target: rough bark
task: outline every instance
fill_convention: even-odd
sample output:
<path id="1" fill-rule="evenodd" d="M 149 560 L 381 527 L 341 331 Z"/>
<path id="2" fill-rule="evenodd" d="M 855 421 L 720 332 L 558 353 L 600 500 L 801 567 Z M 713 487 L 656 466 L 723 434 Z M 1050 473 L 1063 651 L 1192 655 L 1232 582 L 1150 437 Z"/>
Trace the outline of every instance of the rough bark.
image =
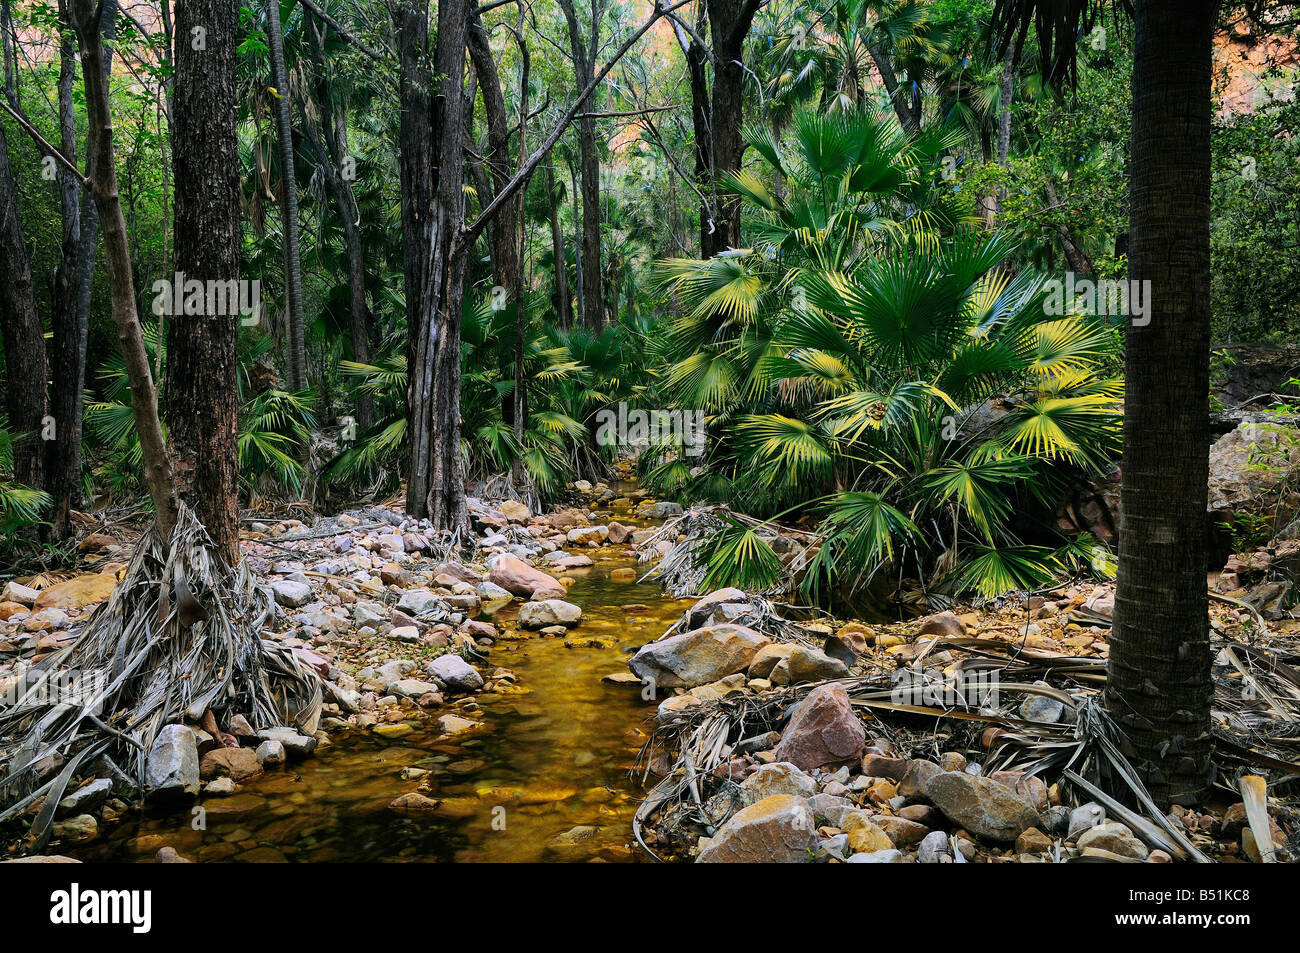
<path id="1" fill-rule="evenodd" d="M 685 49 L 692 95 L 692 118 L 696 142 L 696 168 L 702 194 L 706 197 L 701 206 L 701 258 L 709 258 L 740 244 L 741 203 L 739 197 L 716 189 L 716 182 L 722 174 L 739 170 L 744 148 L 741 132 L 743 117 L 745 71 L 742 58 L 743 45 L 760 2 L 756 0 L 707 0 L 706 6 L 710 32 L 711 56 L 693 36 Z M 706 91 L 705 63 L 711 59 L 713 67 L 712 88 Z"/>
<path id="2" fill-rule="evenodd" d="M 8 146 L 4 130 L 0 127 L 0 334 L 3 338 L 6 376 L 6 408 L 13 437 L 14 475 L 17 483 L 40 489 L 44 483 L 43 448 L 41 442 L 46 406 L 47 367 L 42 325 L 37 309 L 31 270 L 18 211 L 17 190 L 10 163 Z"/>
<path id="3" fill-rule="evenodd" d="M 289 390 L 301 390 L 307 386 L 302 290 L 301 258 L 299 246 L 297 199 L 290 105 L 289 81 L 284 56 L 279 0 L 267 0 L 267 31 L 273 83 L 278 94 L 274 99 L 281 163 L 281 214 L 284 250 L 284 263 L 287 303 L 286 377 Z"/>
<path id="4" fill-rule="evenodd" d="M 92 199 L 68 170 L 59 167 L 59 183 L 62 231 L 60 257 L 54 269 L 51 293 L 51 325 L 53 333 L 50 351 L 52 389 L 48 406 L 55 423 L 55 439 L 46 442 L 46 485 L 51 497 L 48 537 L 59 542 L 72 536 L 71 511 L 80 501 L 80 482 L 84 384 L 89 318 L 89 295 L 81 297 L 79 277 L 83 256 L 93 264 L 98 236 L 98 218 Z M 60 69 L 57 92 L 61 151 L 74 165 L 78 161 L 73 90 L 75 79 L 75 47 L 66 0 L 59 5 L 60 19 L 68 26 L 59 43 Z M 111 30 L 116 6 L 101 19 L 101 32 Z"/>
<path id="5" fill-rule="evenodd" d="M 206 49 L 196 52 L 187 41 L 177 44 L 175 59 L 173 168 L 175 185 L 174 218 L 175 268 L 187 281 L 238 282 L 241 238 L 236 75 L 239 0 L 177 0 L 175 11 L 178 36 L 189 37 L 192 26 L 206 27 Z M 176 313 L 169 315 L 167 339 L 167 421 L 177 496 L 194 510 L 223 556 L 233 565 L 238 559 L 237 433 L 238 415 L 236 352 L 239 316 L 237 307 L 217 308 L 211 299 L 202 314 Z"/>
<path id="6" fill-rule="evenodd" d="M 155 523 L 166 539 L 176 524 L 177 508 L 172 472 L 159 421 L 156 394 L 136 308 L 136 298 L 131 269 L 129 243 L 117 186 L 106 57 L 95 0 L 71 0 L 71 9 L 80 47 L 90 144 L 88 162 L 89 190 L 94 197 L 103 231 L 112 304 L 112 316 L 117 329 L 131 391 L 131 402 L 144 462 L 145 477 L 155 509 Z"/>
<path id="7" fill-rule="evenodd" d="M 469 0 L 441 0 L 438 10 L 438 29 L 432 69 L 438 90 L 422 123 L 431 131 L 434 147 L 432 219 L 424 246 L 415 250 L 419 272 L 418 311 L 413 311 L 408 300 L 409 341 L 409 434 L 411 457 L 406 506 L 411 516 L 429 518 L 438 529 L 459 529 L 467 520 L 460 449 L 460 312 L 468 264 L 468 245 L 461 233 L 464 220 L 463 171 L 464 108 L 463 89 L 470 8 Z M 418 62 L 422 34 L 427 38 L 427 16 L 419 23 L 410 23 L 418 35 L 399 39 L 399 57 L 403 47 L 413 44 L 402 62 L 402 86 L 407 86 L 407 64 Z M 421 20 L 421 3 L 417 0 L 403 9 L 403 21 Z M 407 101 L 403 96 L 403 122 L 407 123 Z"/>
<path id="8" fill-rule="evenodd" d="M 1180 4 L 1137 0 L 1133 83 L 1130 278 L 1151 283 L 1150 324 L 1129 326 L 1127 338 L 1124 458 L 1119 572 L 1106 695 L 1106 703 L 1127 734 L 1126 748 L 1158 803 L 1190 803 L 1203 799 L 1209 779 L 1211 672 L 1206 585 L 1206 514 L 1208 469 L 1209 251 L 1211 104 L 1211 48 L 1214 0 L 1187 0 Z"/>

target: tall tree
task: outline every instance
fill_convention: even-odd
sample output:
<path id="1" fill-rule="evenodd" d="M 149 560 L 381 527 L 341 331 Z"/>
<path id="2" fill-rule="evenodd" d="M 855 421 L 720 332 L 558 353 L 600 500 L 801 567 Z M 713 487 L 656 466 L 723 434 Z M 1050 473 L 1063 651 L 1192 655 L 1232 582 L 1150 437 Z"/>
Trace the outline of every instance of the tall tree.
<path id="1" fill-rule="evenodd" d="M 600 198 L 600 166 L 594 117 L 586 113 L 578 121 L 579 163 L 581 174 L 582 230 L 580 254 L 582 258 L 581 281 L 582 312 L 584 322 L 595 329 L 604 324 L 603 277 L 601 261 L 602 220 Z M 576 84 L 580 88 L 589 82 L 596 68 L 595 64 L 600 45 L 600 25 L 608 7 L 606 0 L 590 0 L 590 33 L 584 38 L 572 0 L 558 0 L 565 17 Z"/>
<path id="2" fill-rule="evenodd" d="M 37 488 L 43 487 L 43 450 L 41 442 L 46 406 L 47 366 L 42 323 L 38 313 L 30 264 L 19 216 L 17 189 L 10 164 L 9 149 L 4 129 L 0 126 L 0 335 L 3 339 L 7 375 L 6 404 L 10 428 L 15 433 L 14 452 L 15 477 L 20 483 Z"/>
<path id="3" fill-rule="evenodd" d="M 1211 669 L 1206 583 L 1206 520 L 1208 475 L 1209 259 L 1212 42 L 1216 7 L 1214 0 L 1135 0 L 1129 281 L 1148 282 L 1149 317 L 1129 322 L 1127 333 L 1122 505 L 1115 615 L 1110 644 L 1106 704 L 1127 735 L 1123 746 L 1154 797 L 1163 804 L 1202 801 L 1209 784 Z M 1093 31 L 1101 4 L 1087 0 L 1000 0 L 993 23 L 1003 49 L 1036 26 L 1044 74 L 1063 86 L 1073 82 L 1076 42 Z"/>
<path id="4" fill-rule="evenodd" d="M 347 267 L 351 342 L 354 361 L 365 363 L 370 359 L 369 339 L 371 318 L 366 296 L 366 280 L 363 245 L 352 175 L 346 171 L 349 166 L 355 170 L 355 159 L 348 153 L 346 113 L 336 101 L 325 59 L 325 26 L 319 25 L 311 14 L 304 10 L 304 24 L 312 65 L 312 76 L 320 128 L 309 119 L 304 109 L 304 129 L 322 161 L 322 171 L 339 215 Z M 363 430 L 373 425 L 373 399 L 363 390 L 357 397 L 357 422 Z"/>
<path id="5" fill-rule="evenodd" d="M 100 30 L 101 5 L 94 0 L 70 0 L 70 7 L 80 49 L 89 137 L 87 188 L 95 200 L 103 232 L 111 300 L 111 312 L 118 334 L 131 392 L 131 403 L 144 464 L 145 479 L 155 508 L 155 522 L 163 538 L 169 537 L 177 521 L 177 504 L 170 461 L 165 447 L 157 405 L 157 397 L 137 312 L 128 238 L 118 192 L 109 93 L 109 79 L 105 42 Z"/>
<path id="6" fill-rule="evenodd" d="M 280 12 L 280 0 L 266 0 L 268 45 L 270 54 L 277 127 L 281 164 L 281 214 L 284 250 L 284 264 L 287 304 L 286 376 L 289 390 L 300 390 L 307 386 L 302 290 L 302 272 L 298 226 L 298 209 L 288 72 L 286 66 Z"/>
<path id="7" fill-rule="evenodd" d="M 762 0 L 706 0 L 693 30 L 677 17 L 672 20 L 686 57 L 692 101 L 692 120 L 695 136 L 696 170 L 704 200 L 701 209 L 701 258 L 708 258 L 740 244 L 740 197 L 717 190 L 715 185 L 722 173 L 739 171 L 744 148 L 741 130 L 743 119 L 745 68 L 743 64 L 743 45 Z M 706 14 L 709 36 L 707 47 L 703 34 Z M 709 84 L 709 64 L 712 68 L 712 88 Z"/>
<path id="8" fill-rule="evenodd" d="M 234 288 L 239 280 L 241 231 L 236 78 L 239 0 L 177 0 L 173 126 L 175 270 L 188 281 L 198 280 L 208 287 Z M 237 433 L 238 414 L 236 353 L 239 315 L 236 307 L 219 308 L 211 295 L 201 313 L 172 313 L 167 328 L 167 421 L 177 496 L 193 508 L 223 556 L 232 564 L 238 561 Z"/>

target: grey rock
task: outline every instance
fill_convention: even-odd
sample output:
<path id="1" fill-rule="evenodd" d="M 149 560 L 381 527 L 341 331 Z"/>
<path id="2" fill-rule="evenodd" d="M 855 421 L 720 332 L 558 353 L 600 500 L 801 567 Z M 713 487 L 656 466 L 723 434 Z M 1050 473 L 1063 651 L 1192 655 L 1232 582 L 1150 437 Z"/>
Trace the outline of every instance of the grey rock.
<path id="1" fill-rule="evenodd" d="M 171 724 L 163 727 L 159 732 L 147 758 L 145 775 L 146 787 L 151 797 L 158 799 L 179 799 L 196 797 L 199 791 L 200 775 L 197 745 L 194 733 L 184 725 Z"/>

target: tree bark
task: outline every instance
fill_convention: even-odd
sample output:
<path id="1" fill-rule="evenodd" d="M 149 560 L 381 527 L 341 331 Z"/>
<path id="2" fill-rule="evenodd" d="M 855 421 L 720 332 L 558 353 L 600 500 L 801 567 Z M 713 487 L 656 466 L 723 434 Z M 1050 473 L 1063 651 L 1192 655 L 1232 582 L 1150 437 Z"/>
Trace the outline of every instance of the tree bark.
<path id="1" fill-rule="evenodd" d="M 471 8 L 469 0 L 440 0 L 433 70 L 439 88 L 432 102 L 432 115 L 423 120 L 432 133 L 435 159 L 432 218 L 426 245 L 417 250 L 420 272 L 419 311 L 412 313 L 408 300 L 410 319 L 408 421 L 411 457 L 407 491 L 407 511 L 416 518 L 429 518 L 438 530 L 460 529 L 467 520 L 460 449 L 460 313 L 468 264 L 468 246 L 461 233 L 464 221 L 463 170 L 464 107 L 463 92 L 467 38 Z M 422 24 L 413 24 L 416 32 L 412 53 L 418 53 L 421 31 L 427 38 L 427 17 Z M 404 8 L 404 21 L 420 18 L 419 0 Z M 403 48 L 413 41 L 403 36 L 398 43 Z M 408 70 L 403 68 L 403 88 Z"/>
<path id="2" fill-rule="evenodd" d="M 44 487 L 44 449 L 41 443 L 44 418 L 46 414 L 47 366 L 42 324 L 38 313 L 31 270 L 18 211 L 17 190 L 10 165 L 8 146 L 4 130 L 0 127 L 0 334 L 3 338 L 6 369 L 6 408 L 13 437 L 14 477 L 19 484 L 39 489 Z"/>
<path id="3" fill-rule="evenodd" d="M 288 338 L 286 345 L 286 374 L 288 390 L 302 390 L 307 386 L 302 291 L 302 281 L 298 226 L 298 209 L 287 68 L 285 64 L 279 0 L 266 0 L 269 49 L 273 82 L 276 88 L 275 106 L 281 162 L 281 212 L 284 249 L 284 265 L 287 296 Z"/>
<path id="4" fill-rule="evenodd" d="M 155 509 L 155 522 L 163 538 L 169 538 L 177 520 L 177 507 L 172 472 L 158 415 L 157 400 L 137 312 L 128 239 L 117 187 L 105 46 L 101 35 L 96 0 L 71 0 L 71 10 L 80 46 L 90 144 L 87 167 L 90 191 L 94 198 L 102 225 L 112 302 L 112 314 L 118 333 L 131 390 L 131 402 L 144 462 L 145 477 Z"/>
<path id="5" fill-rule="evenodd" d="M 760 2 L 756 0 L 706 0 L 712 47 L 713 80 L 711 91 L 706 91 L 705 62 L 710 58 L 693 37 L 685 49 L 692 94 L 692 119 L 696 141 L 696 167 L 702 194 L 706 197 L 701 207 L 701 258 L 710 258 L 740 244 L 741 203 L 739 197 L 718 191 L 715 185 L 722 174 L 739 170 L 744 147 L 741 134 L 745 72 L 742 59 L 743 45 Z"/>
<path id="6" fill-rule="evenodd" d="M 175 60 L 173 168 L 175 185 L 174 217 L 175 269 L 189 280 L 226 283 L 239 281 L 241 229 L 236 77 L 239 0 L 177 0 L 175 11 L 178 37 Z M 238 401 L 236 355 L 239 316 L 237 307 L 217 309 L 211 299 L 203 314 L 174 313 L 169 316 L 167 340 L 167 418 L 177 496 L 193 508 L 224 558 L 232 565 L 239 560 L 237 462 Z M 188 41 L 194 26 L 206 28 L 206 49 L 197 52 Z"/>
<path id="7" fill-rule="evenodd" d="M 1206 589 L 1206 516 L 1208 471 L 1209 251 L 1212 33 L 1215 21 L 1213 0 L 1187 0 L 1181 4 L 1137 0 L 1133 83 L 1130 278 L 1151 283 L 1149 324 L 1130 323 L 1127 336 L 1123 479 L 1119 569 L 1106 694 L 1107 705 L 1128 736 L 1124 746 L 1158 804 L 1200 802 L 1209 788 L 1211 668 Z"/>

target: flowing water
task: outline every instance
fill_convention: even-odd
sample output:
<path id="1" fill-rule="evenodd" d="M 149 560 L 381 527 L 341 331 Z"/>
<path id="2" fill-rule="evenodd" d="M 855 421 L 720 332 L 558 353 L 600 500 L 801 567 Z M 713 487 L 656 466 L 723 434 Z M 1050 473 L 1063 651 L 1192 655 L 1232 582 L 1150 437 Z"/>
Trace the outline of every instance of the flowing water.
<path id="1" fill-rule="evenodd" d="M 626 546 L 591 550 L 595 566 L 566 572 L 575 578 L 567 599 L 583 607 L 583 620 L 571 636 L 611 643 L 601 648 L 566 647 L 565 640 L 518 632 L 508 638 L 519 604 L 504 607 L 495 618 L 507 636 L 490 648 L 490 665 L 509 668 L 519 676 L 516 694 L 480 693 L 481 727 L 463 738 L 439 740 L 431 723 L 412 721 L 416 731 L 390 743 L 364 730 L 333 734 L 334 743 L 314 756 L 243 784 L 233 796 L 202 798 L 203 830 L 192 813 L 130 814 L 100 840 L 66 852 L 85 860 L 151 860 L 160 846 L 169 845 L 195 861 L 446 861 L 631 860 L 638 856 L 630 825 L 641 791 L 630 774 L 653 706 L 641 699 L 638 686 L 602 683 L 602 675 L 627 671 L 628 650 L 658 637 L 690 604 L 665 598 L 655 583 L 612 581 L 611 570 L 636 566 Z M 395 813 L 387 805 L 421 783 L 400 777 L 407 766 L 429 770 L 422 792 L 443 802 L 437 812 L 413 815 Z M 559 839 L 576 827 L 597 829 Z"/>

